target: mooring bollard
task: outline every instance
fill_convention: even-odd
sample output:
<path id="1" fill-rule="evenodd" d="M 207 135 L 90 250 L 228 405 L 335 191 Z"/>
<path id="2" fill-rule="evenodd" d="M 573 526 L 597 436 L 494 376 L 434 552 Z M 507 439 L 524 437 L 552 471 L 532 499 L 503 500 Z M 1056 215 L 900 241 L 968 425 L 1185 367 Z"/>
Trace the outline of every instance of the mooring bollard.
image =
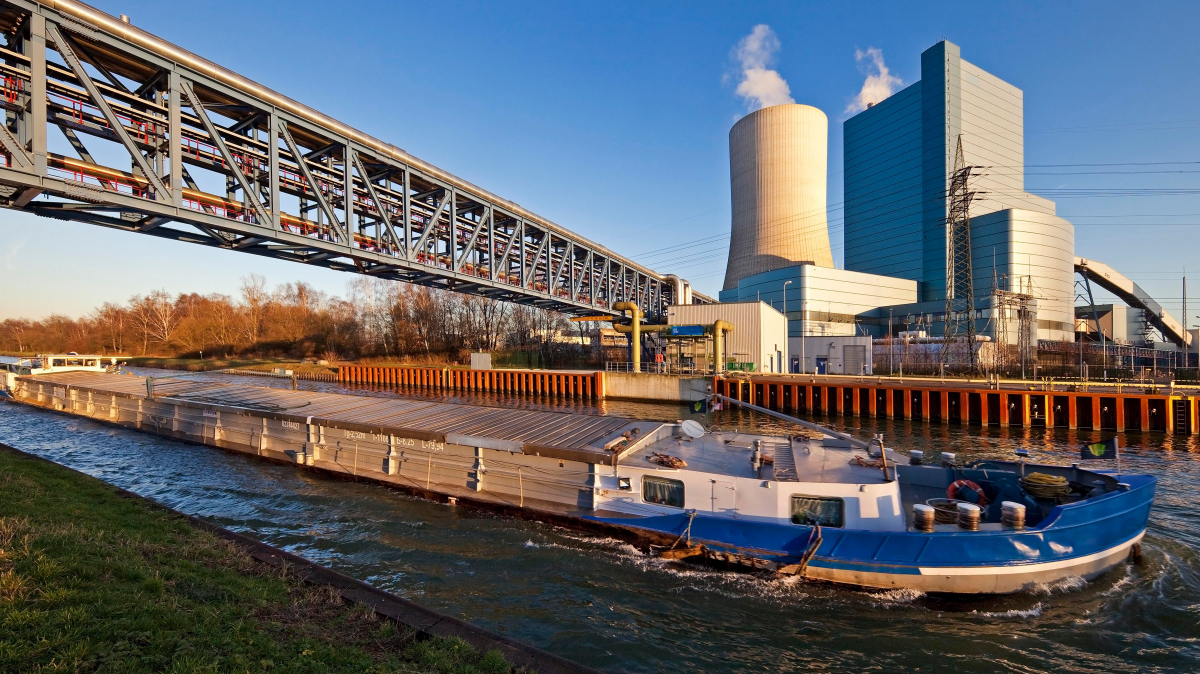
<path id="1" fill-rule="evenodd" d="M 913 508 L 914 522 L 914 526 L 918 531 L 925 532 L 930 532 L 934 531 L 936 512 L 933 507 L 925 504 L 914 504 Z"/>

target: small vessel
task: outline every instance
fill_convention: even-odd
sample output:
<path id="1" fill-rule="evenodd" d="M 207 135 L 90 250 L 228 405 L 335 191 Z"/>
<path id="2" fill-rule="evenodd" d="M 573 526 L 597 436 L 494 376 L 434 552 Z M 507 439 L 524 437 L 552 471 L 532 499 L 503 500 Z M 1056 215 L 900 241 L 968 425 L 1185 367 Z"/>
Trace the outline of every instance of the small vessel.
<path id="1" fill-rule="evenodd" d="M 721 396 L 717 398 L 795 423 L 801 432 L 780 436 L 707 429 L 694 420 L 672 423 L 406 399 L 284 389 L 191 379 L 118 376 L 92 371 L 32 372 L 15 377 L 15 401 L 359 480 L 370 480 L 432 498 L 580 527 L 632 541 L 660 556 L 869 588 L 904 588 L 930 593 L 977 594 L 1014 593 L 1071 579 L 1091 579 L 1138 555 L 1155 494 L 1156 478 L 1100 469 L 996 460 L 961 463 L 949 453 L 928 461 L 918 450 L 905 455 L 885 446 L 881 436 L 866 440 Z"/>
<path id="2" fill-rule="evenodd" d="M 100 372 L 115 372 L 127 357 L 121 356 L 81 355 L 75 352 L 70 352 L 65 354 L 41 354 L 31 357 L 22 357 L 4 358 L 0 365 L 0 375 L 4 375 L 0 383 L 0 395 L 10 396 L 18 376 L 37 375 L 59 372 L 79 371 Z"/>

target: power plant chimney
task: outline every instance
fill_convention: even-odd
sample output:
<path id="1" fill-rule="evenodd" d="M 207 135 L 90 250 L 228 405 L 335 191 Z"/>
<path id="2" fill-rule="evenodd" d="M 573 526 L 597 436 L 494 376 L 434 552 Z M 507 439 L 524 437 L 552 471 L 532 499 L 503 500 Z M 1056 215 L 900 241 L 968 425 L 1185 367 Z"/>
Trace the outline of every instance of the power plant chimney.
<path id="1" fill-rule="evenodd" d="M 741 278 L 805 262 L 824 267 L 833 267 L 826 215 L 828 121 L 826 115 L 814 107 L 797 104 L 786 104 L 763 108 L 744 117 L 734 125 L 729 134 L 732 211 L 732 231 L 724 290 L 734 289 Z"/>

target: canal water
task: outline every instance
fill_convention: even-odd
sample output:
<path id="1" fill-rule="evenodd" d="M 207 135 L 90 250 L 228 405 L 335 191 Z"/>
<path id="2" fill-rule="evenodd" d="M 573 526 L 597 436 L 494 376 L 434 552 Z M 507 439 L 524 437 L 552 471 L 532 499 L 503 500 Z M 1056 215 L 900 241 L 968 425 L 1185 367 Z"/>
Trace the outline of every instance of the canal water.
<path id="1" fill-rule="evenodd" d="M 1126 672 L 1200 671 L 1200 446 L 1194 438 L 1132 433 L 1124 435 L 1124 470 L 1153 473 L 1161 480 L 1140 567 L 1121 567 L 1093 583 L 1065 583 L 1014 596 L 968 599 L 936 598 L 909 591 L 864 591 L 695 568 L 651 559 L 620 542 L 534 522 L 516 520 L 417 499 L 381 486 L 337 480 L 211 448 L 194 446 L 6 402 L 0 404 L 0 441 L 71 467 L 181 510 L 278 546 L 412 600 L 598 668 L 615 672 L 702 671 L 783 671 Z M 832 419 L 832 425 L 860 434 L 883 433 L 896 448 L 956 452 L 963 458 L 1010 457 L 1016 447 L 1028 447 L 1034 460 L 1069 463 L 1092 432 L 1036 429 L 966 429 L 894 420 Z M 687 410 L 674 406 L 603 401 L 598 404 L 527 399 L 498 395 L 431 395 L 409 391 L 404 396 L 480 404 L 669 420 L 683 418 Z M 726 428 L 787 431 L 784 423 L 741 411 L 723 411 L 706 420 Z M 301 388 L 392 396 L 397 391 L 300 381 Z M 200 378 L 285 387 L 290 381 L 204 373 Z"/>

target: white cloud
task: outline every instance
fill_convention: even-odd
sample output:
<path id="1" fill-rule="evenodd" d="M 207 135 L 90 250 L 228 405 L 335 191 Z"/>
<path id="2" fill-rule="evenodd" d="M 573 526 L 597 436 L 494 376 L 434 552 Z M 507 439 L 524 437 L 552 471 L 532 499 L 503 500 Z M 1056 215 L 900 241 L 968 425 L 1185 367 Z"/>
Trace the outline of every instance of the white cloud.
<path id="1" fill-rule="evenodd" d="M 872 47 L 865 50 L 856 50 L 855 57 L 861 70 L 866 76 L 862 89 L 854 98 L 846 109 L 846 113 L 856 113 L 891 96 L 903 83 L 900 77 L 891 74 L 884 61 L 881 50 Z"/>
<path id="2" fill-rule="evenodd" d="M 794 103 L 788 84 L 777 71 L 768 68 L 781 45 L 777 37 L 770 27 L 764 24 L 759 24 L 752 29 L 751 33 L 738 42 L 733 51 L 733 58 L 737 61 L 740 71 L 736 93 L 745 100 L 748 110 L 752 112 L 765 107 L 782 104 Z"/>

